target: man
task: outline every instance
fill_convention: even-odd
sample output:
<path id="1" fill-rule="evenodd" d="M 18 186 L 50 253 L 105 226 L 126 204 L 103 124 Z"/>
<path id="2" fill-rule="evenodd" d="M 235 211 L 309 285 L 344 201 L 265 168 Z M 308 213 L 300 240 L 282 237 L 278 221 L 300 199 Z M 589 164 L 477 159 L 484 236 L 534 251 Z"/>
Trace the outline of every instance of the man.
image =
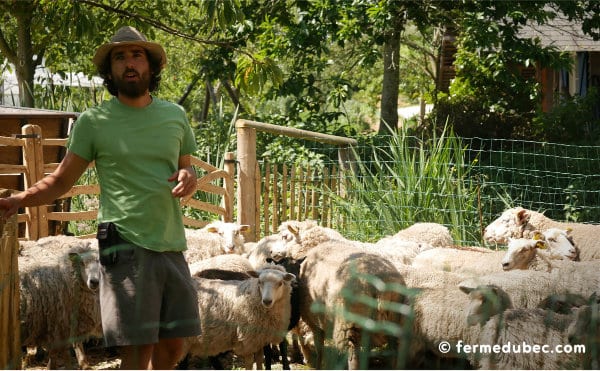
<path id="1" fill-rule="evenodd" d="M 121 27 L 109 42 L 97 48 L 93 61 L 113 98 L 83 113 L 78 119 L 68 140 L 66 155 L 55 171 L 30 188 L 11 197 L 0 199 L 0 217 L 12 216 L 21 207 L 49 204 L 72 187 L 91 162 L 95 161 L 101 192 L 98 218 L 102 268 L 100 291 L 101 311 L 105 345 L 120 347 L 122 369 L 173 369 L 182 355 L 184 338 L 198 335 L 200 331 L 197 295 L 193 287 L 188 266 L 182 253 L 186 246 L 181 210 L 178 199 L 192 195 L 196 188 L 196 176 L 191 164 L 191 155 L 196 149 L 195 139 L 184 112 L 180 106 L 158 99 L 150 94 L 159 86 L 160 73 L 166 62 L 166 54 L 161 45 L 149 41 L 137 30 L 131 27 Z"/>

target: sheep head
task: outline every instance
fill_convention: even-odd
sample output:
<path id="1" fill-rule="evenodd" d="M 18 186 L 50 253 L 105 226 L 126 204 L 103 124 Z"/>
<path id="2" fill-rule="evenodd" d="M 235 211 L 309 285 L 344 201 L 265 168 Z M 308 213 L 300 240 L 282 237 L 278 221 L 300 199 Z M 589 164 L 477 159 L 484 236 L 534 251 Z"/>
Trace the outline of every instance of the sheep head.
<path id="1" fill-rule="evenodd" d="M 493 316 L 501 313 L 507 309 L 513 308 L 512 302 L 508 294 L 500 288 L 494 285 L 483 285 L 472 289 L 462 290 L 469 294 L 470 301 L 467 312 L 467 323 L 469 326 L 478 325 L 476 324 L 483 325 Z"/>
<path id="2" fill-rule="evenodd" d="M 98 252 L 93 250 L 89 250 L 87 251 L 71 251 L 68 253 L 68 257 L 78 278 L 82 284 L 90 290 L 95 292 L 99 288 L 100 276 L 100 265 Z"/>
<path id="3" fill-rule="evenodd" d="M 517 239 L 509 238 L 508 249 L 502 261 L 502 267 L 504 271 L 515 269 L 528 269 L 530 264 L 536 256 L 537 252 L 537 249 L 545 249 L 546 245 L 545 241 L 536 239 L 529 239 L 519 238 Z"/>
<path id="4" fill-rule="evenodd" d="M 289 296 L 291 292 L 291 284 L 296 279 L 295 275 L 286 272 L 282 269 L 278 267 L 274 267 L 270 268 L 266 268 L 259 271 L 258 283 L 262 305 L 267 308 L 271 308 L 278 301 L 287 296 L 289 301 Z"/>
<path id="5" fill-rule="evenodd" d="M 236 223 L 228 222 L 215 221 L 204 227 L 204 230 L 208 232 L 218 234 L 222 240 L 222 244 L 221 245 L 225 253 L 230 253 L 241 252 L 237 250 L 243 250 L 244 241 L 244 237 L 243 233 L 248 231 L 250 229 L 249 225 L 241 225 Z"/>
<path id="6" fill-rule="evenodd" d="M 508 242 L 508 238 L 520 238 L 524 236 L 524 231 L 528 228 L 528 224 L 531 216 L 530 212 L 526 209 L 519 207 L 506 210 L 495 220 L 488 225 L 484 230 L 483 238 L 489 243 L 505 244 Z"/>
<path id="7" fill-rule="evenodd" d="M 570 233 L 573 229 L 569 228 L 565 229 L 555 228 L 549 228 L 541 233 L 543 238 L 547 243 L 549 249 L 554 257 L 557 257 L 572 260 L 579 260 L 579 250 L 575 244 Z"/>

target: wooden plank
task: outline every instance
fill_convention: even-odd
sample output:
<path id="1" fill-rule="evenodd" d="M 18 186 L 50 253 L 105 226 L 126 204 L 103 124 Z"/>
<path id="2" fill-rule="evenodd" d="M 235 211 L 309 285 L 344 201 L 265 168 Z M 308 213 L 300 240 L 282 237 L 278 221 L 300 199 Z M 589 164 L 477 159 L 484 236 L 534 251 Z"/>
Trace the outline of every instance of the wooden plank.
<path id="1" fill-rule="evenodd" d="M 279 207 L 279 201 L 281 197 L 281 193 L 278 186 L 278 168 L 277 164 L 273 164 L 273 169 L 272 173 L 273 175 L 273 184 L 272 188 L 273 192 L 273 196 L 272 201 L 273 205 L 272 209 L 273 209 L 272 221 L 273 219 L 274 230 L 278 230 L 279 222 L 279 217 L 280 212 Z"/>
<path id="2" fill-rule="evenodd" d="M 282 171 L 282 187 L 281 203 L 282 201 L 281 210 L 281 222 L 288 220 L 287 198 L 288 192 L 288 168 L 286 164 L 283 164 Z"/>
<path id="3" fill-rule="evenodd" d="M 20 330 L 19 307 L 20 298 L 19 291 L 18 258 L 17 260 L 18 248 L 18 229 L 17 216 L 15 214 L 6 220 L 0 220 L 0 335 L 0 368 L 7 369 L 21 369 L 21 353 Z M 11 192 L 3 188 L 0 192 L 0 197 L 5 197 L 9 196 Z"/>
<path id="4" fill-rule="evenodd" d="M 264 180 L 263 198 L 262 203 L 263 201 L 263 213 L 264 227 L 265 231 L 271 230 L 275 230 L 271 224 L 270 226 L 270 210 L 271 212 L 270 204 L 270 200 L 271 178 L 271 167 L 269 162 L 265 160 L 264 166 L 265 172 L 264 176 L 265 182 Z"/>
<path id="5" fill-rule="evenodd" d="M 62 221 L 66 221 L 89 220 L 95 220 L 97 216 L 98 210 L 90 210 L 86 211 L 77 211 L 55 212 L 47 212 L 46 215 L 47 220 Z"/>

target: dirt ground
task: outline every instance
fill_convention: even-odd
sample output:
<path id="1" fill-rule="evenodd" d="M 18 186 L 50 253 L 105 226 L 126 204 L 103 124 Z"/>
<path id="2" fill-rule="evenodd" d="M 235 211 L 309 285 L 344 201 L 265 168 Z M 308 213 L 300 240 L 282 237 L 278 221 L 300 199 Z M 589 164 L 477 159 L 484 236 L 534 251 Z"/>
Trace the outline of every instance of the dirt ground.
<path id="1" fill-rule="evenodd" d="M 90 365 L 90 369 L 95 370 L 115 370 L 120 368 L 120 359 L 116 353 L 110 349 L 105 348 L 101 345 L 87 345 L 86 350 Z M 37 360 L 35 354 L 31 352 L 23 357 L 22 370 L 39 370 L 46 369 L 48 358 L 44 355 L 38 355 Z M 210 365 L 207 360 L 192 358 L 185 369 L 204 370 L 209 370 L 213 369 Z M 239 364 L 235 358 L 224 359 L 224 365 L 231 369 L 240 369 L 244 367 Z M 301 363 L 290 363 L 290 369 L 295 370 L 307 370 L 311 368 Z M 272 370 L 281 370 L 283 368 L 281 363 L 273 363 Z M 75 358 L 73 353 L 73 361 L 76 362 Z"/>

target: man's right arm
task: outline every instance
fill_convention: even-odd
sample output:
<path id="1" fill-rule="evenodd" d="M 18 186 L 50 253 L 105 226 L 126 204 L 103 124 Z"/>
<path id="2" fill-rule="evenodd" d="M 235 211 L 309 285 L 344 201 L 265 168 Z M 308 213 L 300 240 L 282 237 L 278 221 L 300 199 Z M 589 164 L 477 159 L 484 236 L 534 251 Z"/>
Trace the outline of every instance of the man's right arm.
<path id="1" fill-rule="evenodd" d="M 67 150 L 67 153 L 54 172 L 48 175 L 26 190 L 7 198 L 0 199 L 0 217 L 8 217 L 17 212 L 20 207 L 25 207 L 45 205 L 49 204 L 71 189 L 89 165 L 89 161 Z"/>

